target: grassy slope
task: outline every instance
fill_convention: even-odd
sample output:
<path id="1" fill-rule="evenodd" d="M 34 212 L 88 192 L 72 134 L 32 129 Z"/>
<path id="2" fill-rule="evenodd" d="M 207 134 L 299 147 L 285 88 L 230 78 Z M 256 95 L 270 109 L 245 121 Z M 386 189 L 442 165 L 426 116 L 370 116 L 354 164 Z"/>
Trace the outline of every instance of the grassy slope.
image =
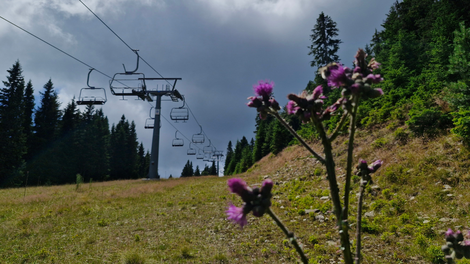
<path id="1" fill-rule="evenodd" d="M 295 263 L 298 257 L 278 229 L 267 216 L 260 218 L 248 216 L 249 224 L 243 230 L 225 220 L 224 210 L 230 202 L 240 206 L 240 199 L 228 193 L 225 178 L 203 177 L 197 178 L 164 180 L 152 182 L 139 180 L 84 184 L 77 191 L 75 185 L 27 188 L 25 198 L 23 189 L 0 190 L 0 263 L 140 263 L 140 259 L 147 263 Z M 379 158 L 385 161 L 384 165 L 374 177 L 375 184 L 370 186 L 366 197 L 364 229 L 364 263 L 439 263 L 440 247 L 444 242 L 443 233 L 449 227 L 467 229 L 470 210 L 470 197 L 467 193 L 470 183 L 468 170 L 470 153 L 450 135 L 430 141 L 415 139 L 398 142 L 393 130 L 384 128 L 375 132 L 358 132 L 356 156 L 371 161 Z M 329 195 L 324 170 L 299 145 L 288 148 L 278 155 L 265 157 L 247 173 L 240 175 L 250 184 L 260 184 L 267 175 L 275 181 L 273 209 L 300 240 L 313 263 L 339 263 L 338 236 L 335 231 L 330 201 L 324 198 Z M 344 137 L 335 142 L 340 188 L 346 159 L 346 146 Z M 359 184 L 355 183 L 351 199 L 355 203 Z M 355 223 L 355 204 L 352 205 L 350 223 Z M 355 226 L 350 232 L 353 239 Z"/>

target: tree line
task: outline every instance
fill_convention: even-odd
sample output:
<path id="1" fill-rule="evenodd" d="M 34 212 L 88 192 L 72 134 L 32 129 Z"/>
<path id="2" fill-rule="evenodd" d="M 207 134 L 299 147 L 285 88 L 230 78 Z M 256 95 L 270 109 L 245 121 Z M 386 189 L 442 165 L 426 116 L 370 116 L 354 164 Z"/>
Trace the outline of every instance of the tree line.
<path id="1" fill-rule="evenodd" d="M 73 98 L 62 111 L 51 79 L 47 82 L 40 93 L 41 98 L 39 106 L 35 106 L 34 90 L 31 80 L 26 83 L 22 73 L 20 62 L 16 61 L 8 71 L 7 80 L 2 82 L 4 87 L 0 89 L 0 187 L 8 187 L 26 185 L 44 185 L 74 183 L 79 173 L 85 181 L 99 181 L 145 177 L 148 170 L 150 155 L 138 141 L 134 122 L 129 122 L 123 115 L 118 123 L 112 125 L 110 130 L 108 119 L 101 109 L 95 109 L 92 105 L 88 105 L 83 112 L 79 110 Z"/>
<path id="2" fill-rule="evenodd" d="M 218 175 L 217 169 L 216 166 L 215 161 L 212 161 L 211 166 L 206 165 L 205 163 L 204 168 L 202 171 L 200 170 L 198 164 L 194 170 L 194 168 L 192 163 L 189 159 L 183 168 L 182 172 L 180 176 L 181 177 L 203 176 L 214 175 Z"/>
<path id="3" fill-rule="evenodd" d="M 376 30 L 368 43 L 364 43 L 368 61 L 374 57 L 383 65 L 374 72 L 383 76 L 385 81 L 380 84 L 385 96 L 366 100 L 360 107 L 357 125 L 365 129 L 370 129 L 377 125 L 387 123 L 391 129 L 399 129 L 401 136 L 433 137 L 450 130 L 461 137 L 465 144 L 470 145 L 470 41 L 470 2 L 463 0 L 406 0 L 393 3 L 382 25 L 383 30 Z M 246 138 L 236 142 L 234 150 L 232 142 L 228 143 L 224 175 L 238 174 L 245 171 L 262 157 L 270 153 L 275 154 L 291 142 L 289 138 L 280 139 L 285 131 L 269 119 L 256 121 L 256 140 L 248 144 Z M 333 19 L 321 12 L 317 19 L 310 36 L 312 43 L 309 47 L 309 55 L 314 56 L 309 66 L 316 67 L 312 79 L 307 84 L 305 90 L 311 91 L 319 85 L 323 86 L 325 106 L 331 105 L 340 97 L 341 89 L 330 89 L 318 73 L 317 69 L 340 59 L 337 54 L 341 40 L 337 37 L 339 32 Z M 318 136 L 314 127 L 308 124 L 297 124 L 298 134 L 315 141 Z M 330 129 L 334 129 L 341 116 L 341 109 L 325 125 Z"/>

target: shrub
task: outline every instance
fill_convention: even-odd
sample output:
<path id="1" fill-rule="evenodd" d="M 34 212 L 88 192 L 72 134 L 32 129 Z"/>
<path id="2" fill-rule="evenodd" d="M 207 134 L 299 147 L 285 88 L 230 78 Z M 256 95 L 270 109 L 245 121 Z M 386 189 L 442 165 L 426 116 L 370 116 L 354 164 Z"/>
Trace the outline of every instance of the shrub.
<path id="1" fill-rule="evenodd" d="M 447 114 L 435 109 L 432 108 L 421 111 L 410 112 L 411 118 L 406 123 L 415 136 L 422 136 L 435 137 L 439 135 L 442 131 L 452 126 L 452 121 L 449 114 Z"/>

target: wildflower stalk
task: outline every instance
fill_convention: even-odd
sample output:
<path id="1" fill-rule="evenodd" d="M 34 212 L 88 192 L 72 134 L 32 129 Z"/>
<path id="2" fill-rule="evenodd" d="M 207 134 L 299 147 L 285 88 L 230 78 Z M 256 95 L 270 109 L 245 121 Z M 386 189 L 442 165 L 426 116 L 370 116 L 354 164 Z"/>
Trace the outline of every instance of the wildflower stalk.
<path id="1" fill-rule="evenodd" d="M 348 226 L 343 224 L 345 219 L 347 223 L 347 214 L 342 213 L 342 209 L 336 175 L 331 143 L 327 136 L 324 128 L 322 123 L 317 121 L 318 120 L 313 120 L 315 124 L 320 135 L 321 140 L 324 147 L 325 161 L 325 166 L 326 166 L 330 190 L 330 193 L 333 204 L 339 230 L 341 243 L 341 249 L 343 252 L 344 259 L 346 264 L 352 264 L 353 262 L 351 253 L 349 237 L 348 230 Z"/>
<path id="2" fill-rule="evenodd" d="M 349 192 L 351 189 L 351 183 L 352 165 L 353 161 L 354 139 L 356 127 L 356 121 L 357 111 L 359 103 L 359 96 L 353 96 L 352 101 L 352 110 L 350 116 L 350 125 L 349 129 L 350 129 L 348 145 L 347 162 L 346 175 L 345 184 L 344 191 L 345 189 L 344 202 L 344 214 L 347 220 L 349 205 Z"/>
<path id="3" fill-rule="evenodd" d="M 344 124 L 347 119 L 348 113 L 349 112 L 345 111 L 340 120 L 337 126 L 331 135 L 330 134 L 329 141 L 332 142 L 333 142 L 339 134 L 339 133 L 344 125 Z"/>
<path id="4" fill-rule="evenodd" d="M 280 116 L 278 112 L 273 111 L 269 113 L 271 114 L 277 118 L 280 122 L 304 147 L 318 160 L 323 164 L 325 164 L 325 159 L 318 154 L 306 143 L 304 139 L 300 137 L 294 129 Z"/>
<path id="5" fill-rule="evenodd" d="M 267 208 L 266 212 L 274 221 L 280 228 L 284 233 L 296 250 L 300 257 L 303 263 L 308 264 L 308 259 L 305 255 L 302 249 L 298 243 L 294 235 L 294 233 L 289 231 L 275 214 L 271 210 L 270 208 Z"/>
<path id="6" fill-rule="evenodd" d="M 365 188 L 367 181 L 363 179 L 361 179 L 360 189 L 359 196 L 357 212 L 357 217 L 356 238 L 356 249 L 355 264 L 359 264 L 361 259 L 361 246 L 362 218 L 362 214 L 363 200 Z"/>

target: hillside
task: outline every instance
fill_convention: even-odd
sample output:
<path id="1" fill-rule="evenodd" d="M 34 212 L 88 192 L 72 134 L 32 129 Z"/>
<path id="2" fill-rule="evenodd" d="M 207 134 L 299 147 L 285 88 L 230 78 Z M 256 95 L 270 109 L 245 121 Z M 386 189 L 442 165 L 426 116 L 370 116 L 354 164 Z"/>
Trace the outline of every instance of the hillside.
<path id="1" fill-rule="evenodd" d="M 230 202 L 241 205 L 239 197 L 229 194 L 226 183 L 227 178 L 193 177 L 155 181 L 117 181 L 76 185 L 6 189 L 0 190 L 0 256 L 2 263 L 295 263 L 298 258 L 288 242 L 268 217 L 256 218 L 250 214 L 246 228 L 241 229 L 226 220 L 224 212 Z M 449 228 L 468 229 L 470 199 L 466 195 L 470 178 L 468 171 L 470 152 L 451 135 L 428 140 L 421 138 L 406 138 L 404 130 L 389 127 L 375 130 L 358 132 L 356 156 L 370 160 L 379 158 L 384 160 L 384 165 L 375 175 L 374 184 L 367 189 L 364 228 L 364 263 L 440 263 L 441 254 L 440 247 L 444 242 L 443 233 Z M 322 168 L 299 146 L 292 146 L 277 155 L 266 156 L 246 173 L 239 176 L 251 184 L 260 184 L 264 177 L 270 177 L 275 182 L 273 209 L 300 240 L 312 263 L 340 263 L 338 236 L 335 232 L 325 175 Z M 346 141 L 341 138 L 336 141 L 337 165 L 344 168 Z M 356 183 L 352 192 L 359 190 Z"/>

